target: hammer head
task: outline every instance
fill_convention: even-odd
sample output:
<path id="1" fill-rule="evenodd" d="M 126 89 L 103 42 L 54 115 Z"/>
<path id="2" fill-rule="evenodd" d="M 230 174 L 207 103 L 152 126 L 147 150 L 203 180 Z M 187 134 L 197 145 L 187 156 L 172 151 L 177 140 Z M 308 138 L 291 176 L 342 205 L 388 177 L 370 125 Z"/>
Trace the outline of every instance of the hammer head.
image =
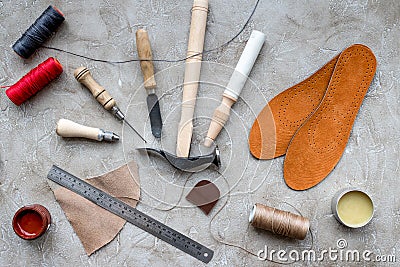
<path id="1" fill-rule="evenodd" d="M 212 153 L 205 155 L 190 157 L 187 158 L 183 157 L 177 157 L 177 156 L 165 151 L 152 148 L 138 148 L 138 150 L 143 150 L 149 152 L 157 153 L 159 155 L 163 157 L 174 167 L 182 171 L 189 172 L 198 172 L 208 168 L 212 166 L 218 169 L 220 165 L 220 150 L 216 146 Z"/>

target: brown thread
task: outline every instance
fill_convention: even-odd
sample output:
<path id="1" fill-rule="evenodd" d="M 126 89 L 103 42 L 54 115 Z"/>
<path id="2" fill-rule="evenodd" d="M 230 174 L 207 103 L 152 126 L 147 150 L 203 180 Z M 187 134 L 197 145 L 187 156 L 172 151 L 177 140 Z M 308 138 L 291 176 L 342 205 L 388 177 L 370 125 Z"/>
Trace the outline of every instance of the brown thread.
<path id="1" fill-rule="evenodd" d="M 225 208 L 229 201 L 231 197 L 231 189 L 227 179 L 220 171 L 216 172 L 222 177 L 228 188 L 228 191 L 226 196 L 226 200 L 213 216 L 209 222 L 208 227 L 210 233 L 212 238 L 219 243 L 223 244 L 230 247 L 234 247 L 240 249 L 249 254 L 258 258 L 259 259 L 258 253 L 253 252 L 248 249 L 237 244 L 232 243 L 224 240 L 218 237 L 213 233 L 212 228 L 212 224 L 220 212 Z M 182 198 L 183 194 L 185 188 L 187 183 L 190 179 L 194 173 L 191 173 L 186 179 L 179 197 L 178 201 L 174 205 L 169 208 L 164 209 L 156 207 L 153 208 L 160 211 L 170 211 L 176 208 L 179 204 Z M 282 265 L 289 265 L 294 263 L 297 261 L 289 262 L 282 262 L 267 258 L 263 260 Z M 306 249 L 312 249 L 314 244 L 314 240 L 313 235 L 311 228 L 307 227 L 307 231 L 309 231 L 311 239 L 311 245 Z M 291 207 L 301 215 L 296 215 L 291 213 L 289 214 L 304 218 L 300 212 L 294 206 L 284 201 L 281 203 L 285 203 Z M 151 207 L 149 204 L 140 201 L 140 203 L 146 206 Z M 247 191 L 246 194 L 250 194 L 254 193 L 254 191 Z"/>
<path id="2" fill-rule="evenodd" d="M 212 228 L 212 224 L 218 215 L 225 207 L 228 203 L 231 197 L 231 189 L 227 179 L 220 171 L 217 171 L 223 179 L 225 182 L 228 188 L 228 192 L 226 196 L 226 200 L 222 206 L 220 208 L 213 216 L 210 221 L 208 227 L 212 238 L 219 243 L 223 244 L 227 246 L 236 248 L 240 249 L 249 254 L 258 258 L 259 260 L 259 258 L 258 254 L 240 245 L 226 241 L 225 240 L 218 237 L 213 233 Z M 267 258 L 263 260 L 270 262 L 282 265 L 289 265 L 294 263 L 297 261 L 287 262 L 283 262 Z M 310 227 L 309 227 L 308 231 L 310 232 L 311 244 L 307 249 L 312 249 L 314 245 L 314 241 L 313 234 Z M 283 201 L 281 201 L 281 202 L 286 204 L 293 208 L 302 218 L 302 215 L 299 210 L 297 210 L 294 206 L 287 202 Z M 250 194 L 254 192 L 255 191 L 247 191 L 246 194 Z"/>
<path id="3" fill-rule="evenodd" d="M 227 186 L 228 190 L 225 201 L 212 217 L 209 222 L 208 227 L 211 237 L 217 242 L 225 245 L 231 247 L 237 248 L 259 259 L 259 255 L 240 245 L 226 241 L 218 237 L 213 233 L 212 228 L 212 224 L 220 212 L 225 208 L 229 201 L 231 197 L 231 189 L 227 179 L 220 171 L 216 171 L 223 179 Z M 184 183 L 183 188 L 180 194 L 178 201 L 174 205 L 169 208 L 165 209 L 158 208 L 157 206 L 153 208 L 160 211 L 170 211 L 176 208 L 179 204 L 182 198 L 183 194 L 185 188 L 187 183 L 190 179 L 194 173 L 191 173 L 186 179 Z M 271 262 L 276 264 L 285 265 L 291 265 L 297 261 L 288 262 L 284 262 L 266 258 L 265 261 Z M 308 222 L 308 219 L 303 217 L 300 211 L 293 206 L 289 203 L 284 201 L 280 201 L 286 204 L 293 208 L 296 212 L 300 214 L 300 215 L 289 213 L 291 215 L 297 216 L 306 219 Z M 314 239 L 313 234 L 310 227 L 308 225 L 307 229 L 310 233 L 311 242 L 310 246 L 305 249 L 312 249 L 314 245 Z M 243 192 L 246 194 L 250 194 L 254 193 L 258 188 L 253 191 Z M 147 205 L 145 206 L 152 207 L 146 203 L 140 201 L 140 204 Z M 293 228 L 296 229 L 296 227 Z"/>
<path id="4" fill-rule="evenodd" d="M 306 235 L 309 230 L 310 226 L 309 219 L 296 214 L 274 208 L 258 203 L 253 206 L 253 209 L 250 214 L 249 221 L 253 227 L 260 228 L 265 230 L 270 231 L 276 234 L 302 240 L 306 237 Z"/>

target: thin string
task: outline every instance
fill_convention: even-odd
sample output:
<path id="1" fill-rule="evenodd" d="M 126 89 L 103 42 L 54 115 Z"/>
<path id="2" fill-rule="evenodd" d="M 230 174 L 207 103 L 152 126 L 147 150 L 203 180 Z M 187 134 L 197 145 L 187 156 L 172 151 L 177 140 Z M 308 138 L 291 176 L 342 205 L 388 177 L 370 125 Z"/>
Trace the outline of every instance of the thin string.
<path id="1" fill-rule="evenodd" d="M 153 207 L 153 206 L 144 202 L 137 200 L 140 202 L 141 206 L 142 204 L 148 207 L 151 207 L 157 210 L 162 211 L 170 211 L 174 209 L 178 206 L 182 199 L 185 188 L 187 183 L 193 175 L 195 173 L 190 173 L 187 177 L 180 193 L 180 195 L 176 203 L 170 207 L 165 209 L 157 207 Z"/>
<path id="2" fill-rule="evenodd" d="M 256 10 L 260 1 L 261 0 L 257 0 L 247 20 L 238 33 L 231 38 L 231 39 L 219 46 L 209 50 L 205 50 L 202 52 L 188 56 L 183 58 L 175 59 L 133 59 L 118 61 L 109 61 L 111 60 L 98 59 L 86 56 L 76 53 L 68 51 L 58 48 L 46 46 L 41 46 L 43 48 L 60 52 L 86 59 L 93 61 L 105 63 L 116 64 L 121 64 L 133 62 L 144 61 L 163 62 L 170 63 L 174 63 L 181 62 L 186 60 L 200 55 L 204 55 L 221 49 L 227 46 L 233 42 L 245 29 L 248 25 Z"/>
<path id="3" fill-rule="evenodd" d="M 227 195 L 226 200 L 219 210 L 214 214 L 209 223 L 209 231 L 211 235 L 211 236 L 214 240 L 227 246 L 233 247 L 242 250 L 247 253 L 256 257 L 259 258 L 257 254 L 251 251 L 246 248 L 234 243 L 229 242 L 217 237 L 213 232 L 212 229 L 212 224 L 218 215 L 225 207 L 229 201 L 231 197 L 229 184 L 226 178 L 223 174 L 218 171 L 217 171 L 221 176 L 224 180 L 228 188 L 228 192 Z M 297 261 L 290 262 L 286 262 L 274 261 L 276 260 L 266 258 L 265 261 L 267 261 L 278 264 L 285 265 L 289 265 L 294 263 Z M 310 226 L 309 231 L 311 238 L 311 244 L 309 248 L 306 249 L 312 249 L 314 245 L 314 240 L 312 232 Z M 301 216 L 303 216 L 300 211 L 291 204 L 287 202 L 283 201 L 280 201 L 290 206 Z"/>

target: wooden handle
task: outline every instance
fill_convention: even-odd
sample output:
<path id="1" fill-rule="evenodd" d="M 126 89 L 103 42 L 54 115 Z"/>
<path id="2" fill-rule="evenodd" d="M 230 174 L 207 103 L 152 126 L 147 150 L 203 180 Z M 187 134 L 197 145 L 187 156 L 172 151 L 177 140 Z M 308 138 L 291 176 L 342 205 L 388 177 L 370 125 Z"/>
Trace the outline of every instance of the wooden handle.
<path id="1" fill-rule="evenodd" d="M 202 53 L 204 44 L 206 25 L 208 10 L 208 0 L 194 0 L 192 9 L 192 13 L 190 31 L 188 44 L 187 57 L 190 57 L 186 61 L 186 63 L 191 62 L 196 62 L 202 60 L 202 54 L 191 57 L 191 56 L 197 54 Z"/>
<path id="2" fill-rule="evenodd" d="M 206 139 L 205 138 L 204 146 L 209 147 L 210 147 L 212 143 L 218 135 L 224 126 L 228 119 L 230 114 L 231 108 L 231 107 L 236 101 L 231 98 L 224 96 L 223 95 L 222 103 L 218 106 L 214 112 L 212 120 L 210 124 Z"/>
<path id="3" fill-rule="evenodd" d="M 95 99 L 107 110 L 111 110 L 112 107 L 116 106 L 116 102 L 106 90 L 94 80 L 89 70 L 85 67 L 78 67 L 74 72 L 74 76 L 78 82 L 79 82 L 86 86 L 90 91 Z"/>
<path id="4" fill-rule="evenodd" d="M 192 123 L 198 87 L 201 66 L 202 54 L 196 55 L 203 52 L 206 23 L 208 11 L 208 0 L 194 0 L 192 11 L 191 24 L 188 45 L 187 57 L 191 57 L 186 60 L 185 67 L 185 72 L 183 90 L 181 118 L 179 125 L 177 140 L 177 146 L 176 153 L 178 157 L 188 157 L 189 155 L 191 141 L 193 128 L 193 123 Z"/>
<path id="5" fill-rule="evenodd" d="M 56 132 L 59 136 L 66 137 L 76 137 L 92 139 L 94 140 L 101 141 L 101 139 L 99 135 L 100 129 L 86 126 L 82 125 L 66 119 L 60 119 L 57 123 Z"/>
<path id="6" fill-rule="evenodd" d="M 144 60 L 153 60 L 152 55 L 150 43 L 147 31 L 143 29 L 140 29 L 136 31 L 136 45 L 139 58 L 141 60 L 140 63 L 141 68 L 144 78 L 144 85 L 145 89 L 154 89 L 156 86 L 156 82 L 154 76 L 154 69 L 153 62 L 151 61 L 141 61 Z"/>

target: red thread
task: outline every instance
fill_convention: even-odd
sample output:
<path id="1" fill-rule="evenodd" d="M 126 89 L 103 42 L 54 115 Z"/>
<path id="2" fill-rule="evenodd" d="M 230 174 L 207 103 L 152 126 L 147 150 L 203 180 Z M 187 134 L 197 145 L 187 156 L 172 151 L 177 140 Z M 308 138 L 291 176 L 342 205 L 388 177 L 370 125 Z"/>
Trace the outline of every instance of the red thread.
<path id="1" fill-rule="evenodd" d="M 63 70 L 62 66 L 57 59 L 50 57 L 45 61 L 40 64 L 24 76 L 16 83 L 6 90 L 6 94 L 12 102 L 18 106 L 23 103 L 43 88 L 53 80 L 57 78 L 61 74 Z"/>

